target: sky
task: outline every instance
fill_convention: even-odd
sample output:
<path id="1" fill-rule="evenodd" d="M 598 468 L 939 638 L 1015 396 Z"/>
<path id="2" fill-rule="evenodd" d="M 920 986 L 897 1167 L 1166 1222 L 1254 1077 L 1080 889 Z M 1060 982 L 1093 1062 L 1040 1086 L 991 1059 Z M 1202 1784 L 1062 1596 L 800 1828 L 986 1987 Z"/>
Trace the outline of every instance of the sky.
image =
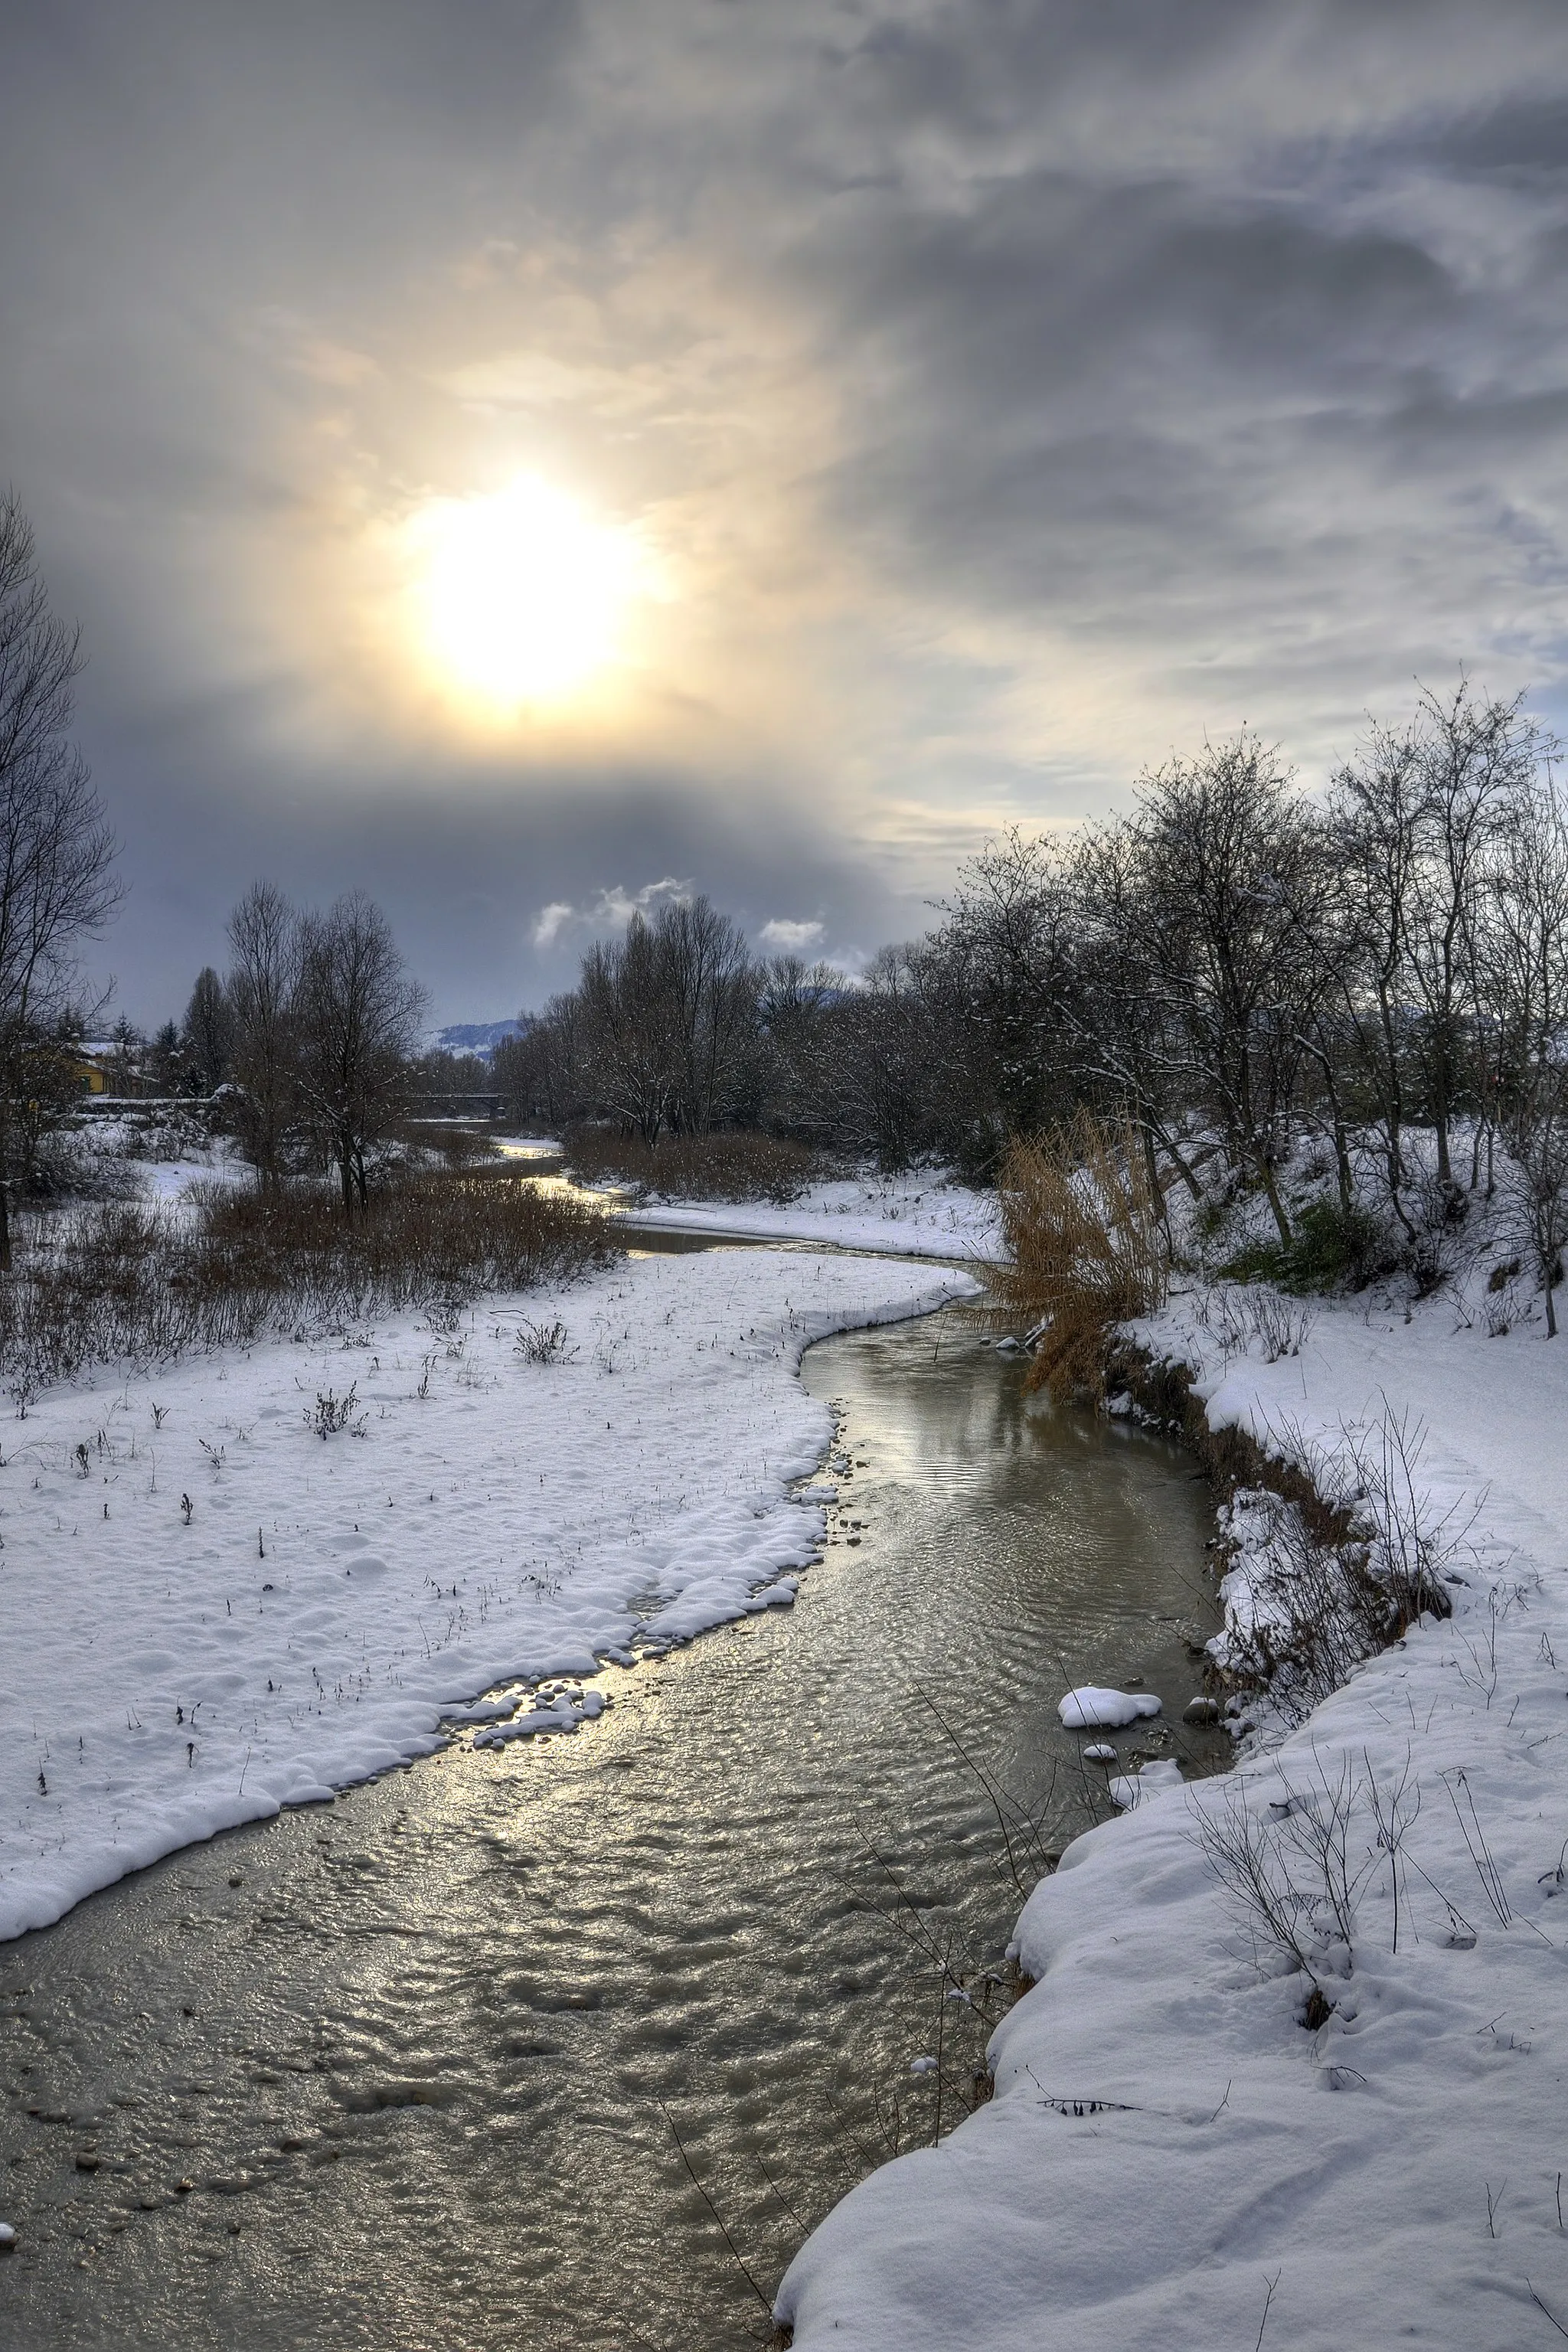
<path id="1" fill-rule="evenodd" d="M 1460 667 L 1568 731 L 1568 9 L 1542 0 L 10 0 L 0 96 L 0 465 L 33 522 L 53 602 L 83 629 L 79 736 L 121 844 L 127 899 L 89 964 L 144 1024 L 178 1013 L 238 894 L 260 874 L 312 904 L 358 886 L 380 899 L 440 1022 L 501 1017 L 570 982 L 584 944 L 674 890 L 707 889 L 759 942 L 842 961 L 924 929 L 961 861 L 1004 824 L 1056 828 L 1124 808 L 1140 771 L 1245 723 L 1282 744 L 1309 783 Z"/>

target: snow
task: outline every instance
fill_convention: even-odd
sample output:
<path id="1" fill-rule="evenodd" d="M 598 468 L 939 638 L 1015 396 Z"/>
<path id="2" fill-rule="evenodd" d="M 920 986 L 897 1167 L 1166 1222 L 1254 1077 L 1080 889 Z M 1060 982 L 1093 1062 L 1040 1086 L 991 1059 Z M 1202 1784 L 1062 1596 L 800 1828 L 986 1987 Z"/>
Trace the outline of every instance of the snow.
<path id="1" fill-rule="evenodd" d="M 1112 1801 L 1121 1809 L 1129 1810 L 1148 1800 L 1159 1790 L 1182 1784 L 1180 1766 L 1173 1759 L 1153 1759 L 1142 1764 L 1136 1775 L 1112 1776 L 1106 1784 Z"/>
<path id="2" fill-rule="evenodd" d="M 1171 1766 L 1127 1780 L 1137 1804 L 1074 1843 L 1021 1914 L 1016 1952 L 1034 1984 L 993 2037 L 995 2095 L 941 2144 L 882 2167 L 837 2207 L 795 2258 L 777 2301 L 799 2352 L 1046 2351 L 1087 2344 L 1243 2345 L 1306 2352 L 1404 2344 L 1500 2352 L 1558 2343 L 1568 2327 L 1568 2237 L 1562 2203 L 1568 2021 L 1568 1337 L 1545 1343 L 1537 1320 L 1494 1339 L 1447 1296 L 1412 1307 L 1321 1307 L 1296 1353 L 1270 1362 L 1217 1341 L 1194 1298 L 1178 1299 L 1146 1338 L 1193 1363 L 1212 1425 L 1240 1424 L 1280 1446 L 1340 1461 L 1389 1414 L 1425 1433 L 1414 1482 L 1428 1514 L 1470 1534 L 1449 1565 L 1452 1619 L 1426 1619 L 1289 1731 L 1258 1707 L 1235 1773 L 1179 1787 Z M 1309 1980 L 1210 1858 L 1240 1832 L 1282 1894 L 1328 2011 L 1308 2014 Z M 1339 1838 L 1344 1859 L 1348 1943 L 1312 1853 Z"/>
<path id="3" fill-rule="evenodd" d="M 458 1715 L 489 1739 L 571 1731 L 606 1704 L 637 1658 L 756 1609 L 787 1605 L 822 1539 L 831 1485 L 815 1476 L 831 1436 L 831 1418 L 795 1377 L 805 1346 L 831 1330 L 919 1313 L 974 1287 L 968 1276 L 923 1265 L 759 1249 L 639 1259 L 552 1294 L 489 1298 L 454 1329 L 405 1317 L 313 1342 L 287 1340 L 83 1381 L 46 1393 L 0 1435 L 0 1938 L 53 1920 L 85 1894 L 180 1845 L 370 1775 L 440 1745 Z M 529 1364 L 515 1345 L 523 1318 L 567 1325 L 571 1360 Z M 325 1440 L 316 1433 L 317 1398 L 353 1393 L 349 1425 Z"/>
<path id="4" fill-rule="evenodd" d="M 1125 1727 L 1140 1718 L 1156 1716 L 1162 1711 L 1159 1696 L 1146 1693 L 1131 1693 L 1086 1685 L 1069 1691 L 1058 1705 L 1061 1725 L 1069 1729 Z"/>
<path id="5" fill-rule="evenodd" d="M 902 1178 L 858 1178 L 815 1183 L 789 1204 L 654 1202 L 626 1212 L 628 1225 L 826 1244 L 858 1252 L 990 1261 L 1000 1253 L 1000 1223 L 994 1197 L 929 1172 Z"/>

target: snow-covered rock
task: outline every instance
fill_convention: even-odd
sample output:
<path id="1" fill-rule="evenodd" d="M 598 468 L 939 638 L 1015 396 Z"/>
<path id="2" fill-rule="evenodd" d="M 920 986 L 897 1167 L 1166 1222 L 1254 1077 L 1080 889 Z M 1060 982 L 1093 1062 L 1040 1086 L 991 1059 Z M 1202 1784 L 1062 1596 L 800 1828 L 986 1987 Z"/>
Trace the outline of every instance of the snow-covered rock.
<path id="1" fill-rule="evenodd" d="M 1155 1717 L 1162 1711 L 1159 1696 L 1147 1693 L 1133 1693 L 1086 1685 L 1068 1692 L 1058 1704 L 1058 1715 L 1063 1727 L 1069 1729 L 1124 1727 L 1141 1718 Z"/>

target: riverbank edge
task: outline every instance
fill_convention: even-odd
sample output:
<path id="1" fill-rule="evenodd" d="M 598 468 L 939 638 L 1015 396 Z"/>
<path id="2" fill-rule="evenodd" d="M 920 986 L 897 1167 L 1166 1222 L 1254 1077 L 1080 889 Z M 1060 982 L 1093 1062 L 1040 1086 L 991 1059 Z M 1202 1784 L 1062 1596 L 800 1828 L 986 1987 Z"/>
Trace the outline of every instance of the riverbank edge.
<path id="1" fill-rule="evenodd" d="M 1412 1708 L 1410 1738 L 1424 1731 L 1431 1752 L 1428 1781 L 1489 1778 L 1489 1803 L 1511 1802 L 1509 1820 L 1488 1818 L 1488 1830 L 1509 1885 L 1498 1924 L 1535 1927 L 1525 1913 L 1567 1885 L 1560 1860 L 1557 1873 L 1541 1872 L 1527 1819 L 1538 1819 L 1533 1790 L 1523 1790 L 1500 1748 L 1524 1704 L 1513 1745 L 1531 1732 L 1531 1716 L 1563 1701 L 1561 1682 L 1549 1694 L 1537 1688 L 1525 1655 L 1539 1635 L 1542 1656 L 1556 1679 L 1552 1640 L 1561 1647 L 1568 1623 L 1568 1593 L 1561 1518 L 1540 1475 L 1539 1462 L 1551 1460 L 1563 1402 L 1557 1357 L 1472 1355 L 1450 1391 L 1444 1361 L 1469 1327 L 1442 1332 L 1434 1308 L 1414 1319 L 1426 1329 L 1400 1332 L 1413 1321 L 1408 1312 L 1380 1330 L 1372 1319 L 1342 1309 L 1324 1311 L 1320 1337 L 1332 1343 L 1293 1351 L 1310 1359 L 1307 1366 L 1229 1359 L 1171 1311 L 1110 1335 L 1106 1360 L 1110 1392 L 1124 1394 L 1145 1425 L 1178 1438 L 1214 1483 L 1221 1507 L 1242 1487 L 1263 1487 L 1311 1517 L 1319 1538 L 1342 1542 L 1352 1535 L 1352 1513 L 1268 1440 L 1288 1424 L 1286 1384 L 1300 1377 L 1301 1419 L 1307 1422 L 1308 1370 L 1311 1376 L 1317 1461 L 1329 1475 L 1350 1465 L 1355 1416 L 1375 1397 L 1387 1415 L 1391 1394 L 1402 1400 L 1398 1410 L 1417 1423 L 1418 1441 L 1435 1434 L 1436 1461 L 1423 1465 L 1440 1504 L 1468 1503 L 1466 1576 L 1449 1576 L 1447 1582 L 1472 1590 L 1457 1599 L 1451 1624 L 1447 1608 L 1413 1623 L 1363 1660 L 1297 1725 L 1267 1724 L 1237 1757 L 1241 1770 L 1211 1785 L 1236 1787 L 1243 1803 L 1258 1783 L 1303 1771 L 1321 1769 L 1320 1757 L 1361 1754 L 1372 1776 L 1385 1701 L 1433 1697 L 1423 1727 Z M 1146 2053 L 1138 2048 L 1142 2021 L 1134 2016 L 1107 2033 L 1101 1989 L 1083 1975 L 1085 1951 L 1136 1941 L 1148 1922 L 1139 1916 L 1139 1885 L 1147 1886 L 1152 1868 L 1169 1876 L 1180 1861 L 1172 1832 L 1191 1852 L 1202 1840 L 1193 1824 L 1204 1809 L 1193 1792 L 1205 1784 L 1188 1784 L 1189 1821 L 1178 1828 L 1172 1796 L 1139 1812 L 1086 1833 L 1025 1906 L 1014 1940 L 1027 1966 L 1037 1958 L 1041 1982 L 1035 2000 L 1020 2003 L 993 2039 L 990 2054 L 998 2089 L 1011 2093 L 984 2112 L 1000 2127 L 1011 2110 L 1007 2178 L 997 2179 L 989 2148 L 961 2128 L 950 2141 L 882 2168 L 820 2224 L 780 2287 L 778 2342 L 815 2347 L 820 2339 L 877 2347 L 896 2341 L 912 2347 L 940 2340 L 911 2281 L 924 2277 L 930 2302 L 942 2250 L 957 2270 L 976 2273 L 962 2254 L 956 2212 L 949 2229 L 943 2198 L 931 2194 L 937 2170 L 957 2158 L 973 2230 L 974 2202 L 986 2197 L 982 2176 L 989 2169 L 994 2210 L 977 2235 L 994 2252 L 996 2231 L 1005 2250 L 1002 2267 L 1046 2277 L 1067 2268 L 1058 2245 L 1067 2225 L 1058 2213 L 1038 2224 L 1036 2243 L 1020 2243 L 1020 2210 L 1035 2192 L 1012 2187 L 1030 2157 L 1050 2158 L 1031 2129 L 1027 2144 L 1019 2142 L 1032 2105 L 1067 2113 L 1058 2099 L 1019 2098 L 1022 2052 L 1040 2056 L 1044 2000 L 1051 2015 L 1053 2072 L 1064 2049 L 1098 2035 L 1097 2064 L 1135 2068 Z M 981 2292 L 971 2318 L 942 2334 L 945 2346 L 1012 2346 L 1027 2324 L 1031 2345 L 1056 2345 L 1086 2322 L 1086 2309 L 1138 2304 L 1141 2326 L 1173 2311 L 1167 2295 L 1138 2297 L 1122 2271 L 1123 2243 L 1107 2243 L 1097 2292 L 1085 2295 L 1081 2251 L 1069 2306 L 1049 2291 L 1025 2304 L 1015 2292 L 1000 2303 Z M 1461 2094 L 1476 2036 L 1493 2034 L 1496 2021 L 1454 2030 L 1448 2036 L 1460 2056 L 1447 2070 L 1432 2027 L 1422 2060 L 1420 2130 L 1408 2133 L 1413 2148 L 1399 2158 L 1430 2203 L 1433 2180 L 1446 2163 L 1427 2143 L 1427 2126 L 1441 2107 L 1451 2109 Z M 1324 2052 L 1342 2034 L 1360 2033 L 1355 2003 L 1346 1999 L 1343 2017 L 1331 2013 L 1320 2032 L 1311 2008 L 1294 2021 L 1312 2028 L 1310 2080 L 1330 2090 L 1366 2083 L 1363 2072 L 1322 2063 Z M 1522 2098 L 1503 2111 L 1507 2151 L 1518 2175 L 1522 2160 L 1547 2153 L 1550 2138 Z M 1471 1880 L 1468 1905 L 1480 1913 L 1480 1945 L 1502 1943 L 1493 1971 L 1528 1983 L 1532 1948 L 1521 1936 L 1499 1937 Z M 1258 2069 L 1298 2088 L 1304 2046 L 1287 2038 L 1265 2052 L 1249 2052 Z M 1478 2286 L 1475 2263 L 1460 2278 L 1446 2230 L 1429 2267 L 1434 2281 L 1447 2276 L 1463 2302 Z M 1429 1845 L 1424 1859 L 1436 1863 L 1444 1884 L 1463 1892 L 1466 1849 L 1449 1823 L 1445 1853 Z M 1381 1919 L 1355 1958 L 1357 2000 L 1368 2001 L 1363 1983 L 1391 1974 L 1373 1936 L 1387 1931 Z M 1167 2004 L 1166 2049 L 1186 2062 L 1201 2055 L 1191 2026 L 1171 2036 Z M 1492 1680 L 1479 1698 L 1473 1682 L 1479 1621 Z M 1204 1958 L 1213 1969 L 1216 1923 L 1211 1913 L 1221 1888 L 1209 1885 Z M 1361 2269 L 1361 2227 L 1346 2234 L 1344 2272 L 1347 2281 Z M 1485 2284 L 1537 2305 L 1541 2298 L 1527 2278 L 1507 2284 L 1494 2278 Z M 889 2296 L 891 2220 L 906 2270 Z M 1472 1951 L 1479 1938 L 1468 1918 L 1461 1932 L 1432 1942 Z M 1527 1594 L 1524 1629 L 1500 1631 L 1519 1595 Z M 1215 2221 L 1219 2198 L 1205 2205 L 1205 2233 L 1216 2248 L 1226 2233 Z M 1491 1713 L 1491 1689 L 1511 1686 L 1520 1685 L 1511 1706 Z M 1101 2185 L 1109 2209 L 1128 2185 L 1123 2175 Z M 1498 2242 L 1489 2190 L 1485 2211 L 1488 2258 Z M 1184 2318 L 1193 2311 L 1194 2279 L 1189 2270 L 1182 2284 Z M 1521 1845 L 1529 1856 L 1532 1880 L 1515 1874 L 1521 1857 L 1508 1847 Z M 1496 1980 L 1483 1993 L 1482 2010 L 1495 2008 L 1503 1989 Z M 1449 1716 L 1446 1738 L 1433 1738 L 1435 1717 Z M 889 2177 L 905 2168 L 909 2187 L 901 2196 Z M 888 2319 L 894 2309 L 902 2316 L 902 2333 L 889 2334 Z M 1533 2257 L 1541 2267 L 1563 2250 L 1554 2244 Z M 1408 2292 L 1424 2300 L 1429 2284 L 1425 2275 Z M 1506 2047 L 1528 2054 L 1531 2043 L 1509 2038 Z M 1110 2106 L 1130 2118 L 1137 2110 L 1118 2099 Z M 1398 1956 L 1397 1869 L 1393 1952 Z M 1549 2205 L 1553 2177 L 1549 2169 L 1541 2174 Z M 1069 1871 L 1076 1874 L 1070 1890 L 1058 1883 Z M 1223 1669 L 1215 1664 L 1215 1685 L 1227 1687 Z M 1449 2001 L 1455 2014 L 1467 2014 L 1463 2001 Z M 1384 2202 L 1381 2184 L 1368 2209 Z M 1468 2340 L 1493 2342 L 1484 2329 Z M 1301 2343 L 1331 2340 L 1311 2333 Z M 1389 1890 L 1373 1889 L 1380 1905 Z M 1216 2319 L 1212 2302 L 1204 2325 Z M 1561 1737 L 1554 1725 L 1542 1738 Z M 1479 1395 L 1488 1410 L 1473 1411 Z M 1439 2333 L 1426 2341 L 1455 2340 Z M 1547 1862 L 1557 1858 L 1555 1837 Z"/>
<path id="2" fill-rule="evenodd" d="M 832 1302 L 809 1300 L 813 1254 L 745 1253 L 752 1289 L 772 1272 L 773 1292 L 735 1306 L 732 1270 L 711 1300 L 691 1299 L 676 1334 L 650 1310 L 637 1330 L 647 1360 L 639 1369 L 588 1350 L 525 1370 L 536 1426 L 544 1430 L 549 1391 L 590 1388 L 575 1406 L 563 1395 L 547 1461 L 564 1481 L 582 1455 L 591 1502 L 523 1520 L 511 1486 L 496 1497 L 498 1537 L 519 1561 L 588 1559 L 595 1573 L 538 1580 L 537 1619 L 511 1614 L 432 1646 L 418 1617 L 426 1553 L 405 1541 L 409 1596 L 395 1589 L 396 1621 L 367 1625 L 349 1604 L 363 1587 L 337 1581 L 370 1543 L 358 1523 L 384 1528 L 385 1475 L 373 1446 L 305 1449 L 306 1470 L 331 1469 L 332 1502 L 306 1497 L 292 1458 L 274 1473 L 266 1455 L 299 1434 L 299 1376 L 342 1387 L 342 1348 L 321 1339 L 321 1362 L 288 1341 L 189 1356 L 156 1370 L 109 1367 L 47 1392 L 29 1408 L 26 1444 L 8 1449 L 5 1466 L 76 1475 L 70 1450 L 85 1418 L 115 1433 L 119 1401 L 174 1413 L 158 1458 L 163 1516 L 179 1529 L 182 1485 L 205 1523 L 217 1482 L 263 1478 L 213 1576 L 246 1577 L 258 1626 L 267 1626 L 255 1587 L 298 1610 L 340 1595 L 341 1622 L 308 1639 L 325 1669 L 296 1729 L 271 1653 L 247 1659 L 247 1687 L 215 1727 L 186 1714 L 214 1671 L 203 1653 L 208 1596 L 181 1585 L 174 1623 L 165 1619 L 166 1526 L 144 1538 L 116 1493 L 114 1518 L 81 1522 L 105 1546 L 116 1584 L 96 1584 L 79 1566 L 45 1589 L 45 1553 L 8 1496 L 5 1601 L 13 1664 L 15 1697 L 0 1710 L 0 1777 L 21 1793 L 16 1828 L 0 1840 L 0 1948 L 59 1918 L 79 1902 L 170 1853 L 410 1763 L 526 1706 L 521 1685 L 595 1674 L 638 1632 L 626 1599 L 657 1570 L 666 1582 L 660 1612 L 643 1629 L 676 1643 L 780 1602 L 816 1556 L 826 1518 L 822 1471 L 832 1441 L 829 1419 L 806 1401 L 797 1375 L 807 1347 L 843 1331 L 910 1319 L 974 1295 L 978 1279 L 952 1260 L 876 1258 L 847 1292 L 844 1256 L 819 1254 Z M 384 1391 L 389 1412 L 475 1411 L 472 1367 L 516 1384 L 521 1362 L 494 1317 L 525 1307 L 540 1318 L 609 1314 L 605 1288 L 631 1278 L 617 1267 L 576 1286 L 487 1297 L 462 1342 L 437 1349 L 412 1318 L 378 1326 L 383 1354 L 400 1338 L 407 1362 Z M 594 1509 L 619 1513 L 646 1501 L 654 1473 L 629 1428 L 639 1402 L 665 1412 L 665 1377 L 682 1381 L 694 1501 L 630 1543 L 595 1537 Z M 398 1669 L 390 1712 L 340 1696 L 369 1631 Z M 434 1459 L 489 1483 L 492 1464 L 458 1455 L 466 1421 L 419 1471 L 405 1457 L 397 1471 L 416 1505 L 443 1479 Z M 637 1270 L 643 1286 L 701 1289 L 717 1251 Z M 582 1434 L 600 1408 L 593 1386 L 612 1371 L 625 1455 Z M 760 1379 L 776 1424 L 759 1437 L 744 1419 Z M 279 1566 L 279 1522 L 292 1522 L 304 1572 Z M 209 1613 L 224 1633 L 251 1621 L 218 1610 L 226 1588 L 215 1581 Z M 122 1571 L 138 1540 L 152 1565 L 138 1591 Z M 110 1598 L 118 1629 L 113 1652 L 97 1641 Z M 365 1606 L 394 1585 L 379 1555 Z M 729 1325 L 737 1368 L 724 1373 L 716 1341 Z M 277 1756 L 252 1728 L 271 1708 Z M 92 1767 L 63 1773 L 54 1759 L 91 1755 Z M 137 1649 L 156 1633 L 159 1655 L 143 1670 Z M 277 1650 L 292 1648 L 293 1616 L 283 1615 Z M 245 1445 L 215 1443 L 237 1417 Z M 358 1361 L 361 1405 L 378 1405 Z M 426 1349 L 429 1394 L 412 1388 Z M 279 1411 L 259 1422 L 261 1388 Z M 376 1335 L 356 1337 L 362 1360 Z"/>

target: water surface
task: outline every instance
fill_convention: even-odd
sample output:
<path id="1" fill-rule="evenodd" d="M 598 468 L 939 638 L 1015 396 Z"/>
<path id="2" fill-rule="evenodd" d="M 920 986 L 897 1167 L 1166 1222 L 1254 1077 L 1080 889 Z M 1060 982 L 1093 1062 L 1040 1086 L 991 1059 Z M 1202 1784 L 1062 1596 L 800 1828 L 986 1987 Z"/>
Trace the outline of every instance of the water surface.
<path id="1" fill-rule="evenodd" d="M 826 1342 L 806 1358 L 807 1385 L 839 1404 L 847 1471 L 830 1541 L 793 1610 L 749 1621 L 637 1670 L 600 1677 L 615 1706 L 576 1737 L 477 1751 L 465 1745 L 342 1797 L 190 1849 L 90 1899 L 59 1925 L 0 1948 L 0 2211 L 22 2234 L 0 2273 L 0 2339 L 11 2352 L 272 2347 L 710 2347 L 767 2340 L 764 2304 L 807 2226 L 890 2147 L 929 2138 L 970 2096 L 984 2032 L 945 1990 L 937 1952 L 968 1981 L 1001 1958 L 1020 1900 L 990 1801 L 957 1746 L 1039 1818 L 1042 1845 L 1083 1825 L 1100 1783 L 1054 1712 L 1066 1682 L 1144 1677 L 1173 1718 L 1199 1685 L 1183 1639 L 1216 1622 L 1205 1570 L 1208 1493 L 1175 1448 L 1024 1398 L 1021 1362 L 998 1357 L 959 1309 L 937 1318 Z M 1226 1752 L 1218 1735 L 1176 1732 L 1174 1747 L 1201 1769 Z M 910 2069 L 942 2050 L 941 2076 Z"/>

